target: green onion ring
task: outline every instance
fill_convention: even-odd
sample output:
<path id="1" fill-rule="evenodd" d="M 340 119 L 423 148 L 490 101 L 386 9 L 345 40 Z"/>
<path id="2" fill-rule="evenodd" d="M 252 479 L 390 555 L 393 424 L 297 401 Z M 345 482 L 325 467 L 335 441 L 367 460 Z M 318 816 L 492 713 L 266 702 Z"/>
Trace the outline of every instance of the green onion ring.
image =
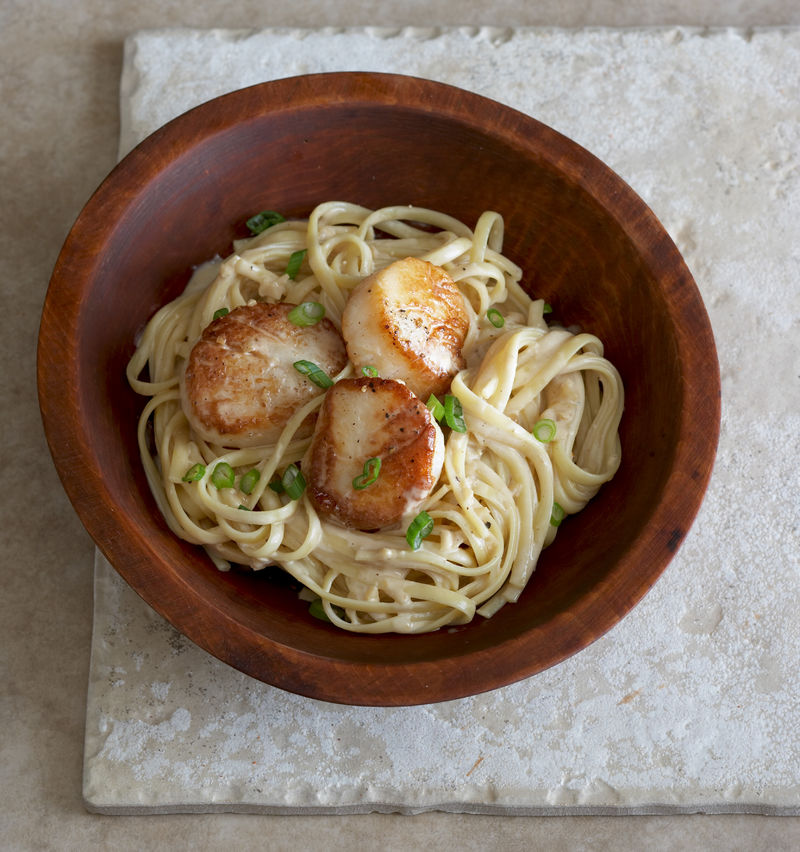
<path id="1" fill-rule="evenodd" d="M 433 417 L 440 422 L 445 413 L 445 408 L 436 396 L 432 392 L 427 401 L 426 406 L 431 412 Z"/>
<path id="2" fill-rule="evenodd" d="M 308 611 L 313 617 L 323 621 L 330 622 L 330 620 L 324 608 L 322 598 L 316 598 L 310 603 Z M 345 614 L 345 610 L 336 605 L 330 605 L 335 614 L 341 618 L 343 618 Z"/>
<path id="3" fill-rule="evenodd" d="M 199 481 L 205 475 L 206 469 L 204 465 L 200 463 L 196 463 L 191 467 L 187 471 L 182 478 L 182 482 L 190 482 Z"/>
<path id="4" fill-rule="evenodd" d="M 307 252 L 307 249 L 296 251 L 290 255 L 285 274 L 294 281 L 301 267 Z"/>
<path id="5" fill-rule="evenodd" d="M 271 480 L 268 484 L 268 486 L 271 490 L 277 494 L 284 493 L 284 488 L 281 479 L 281 477 L 276 474 Z"/>
<path id="6" fill-rule="evenodd" d="M 461 433 L 466 432 L 466 424 L 463 415 L 463 409 L 460 400 L 451 394 L 446 394 L 444 404 L 444 419 L 448 426 L 454 431 Z"/>
<path id="7" fill-rule="evenodd" d="M 230 488 L 234 486 L 235 476 L 233 468 L 226 462 L 218 462 L 214 468 L 211 475 L 211 480 L 214 486 L 218 489 Z"/>
<path id="8" fill-rule="evenodd" d="M 293 365 L 296 370 L 310 379 L 314 384 L 323 389 L 331 387 L 334 383 L 332 379 L 317 365 L 313 362 L 305 360 L 295 361 Z"/>
<path id="9" fill-rule="evenodd" d="M 330 622 L 330 620 L 326 612 L 325 612 L 321 598 L 315 598 L 310 604 L 308 609 L 309 613 L 315 618 L 323 621 Z"/>
<path id="10" fill-rule="evenodd" d="M 293 500 L 298 500 L 302 495 L 306 487 L 306 482 L 299 468 L 296 464 L 290 464 L 286 469 L 281 479 L 281 483 L 286 494 Z"/>
<path id="11" fill-rule="evenodd" d="M 370 457 L 364 464 L 362 474 L 354 478 L 352 483 L 354 488 L 358 490 L 362 490 L 376 482 L 380 473 L 381 465 L 381 459 L 377 457 Z"/>
<path id="12" fill-rule="evenodd" d="M 542 443 L 547 443 L 551 441 L 555 438 L 557 429 L 556 424 L 552 419 L 544 418 L 535 423 L 532 429 L 533 436 Z"/>
<path id="13" fill-rule="evenodd" d="M 287 315 L 290 322 L 301 327 L 309 327 L 315 325 L 325 316 L 325 309 L 323 305 L 317 302 L 311 301 L 305 301 L 294 307 Z"/>
<path id="14" fill-rule="evenodd" d="M 490 308 L 487 312 L 486 316 L 490 323 L 496 328 L 501 328 L 504 326 L 505 320 L 500 311 L 494 308 Z"/>
<path id="15" fill-rule="evenodd" d="M 260 473 L 255 467 L 242 476 L 239 483 L 239 487 L 242 492 L 249 495 L 253 490 L 253 489 L 260 479 Z"/>
<path id="16" fill-rule="evenodd" d="M 407 529 L 406 535 L 406 539 L 412 550 L 416 550 L 420 548 L 423 539 L 431 533 L 434 527 L 434 521 L 427 512 L 421 511 L 414 519 Z"/>
<path id="17" fill-rule="evenodd" d="M 269 228 L 287 220 L 279 213 L 272 210 L 265 210 L 253 216 L 246 221 L 246 225 L 253 235 L 258 235 Z"/>

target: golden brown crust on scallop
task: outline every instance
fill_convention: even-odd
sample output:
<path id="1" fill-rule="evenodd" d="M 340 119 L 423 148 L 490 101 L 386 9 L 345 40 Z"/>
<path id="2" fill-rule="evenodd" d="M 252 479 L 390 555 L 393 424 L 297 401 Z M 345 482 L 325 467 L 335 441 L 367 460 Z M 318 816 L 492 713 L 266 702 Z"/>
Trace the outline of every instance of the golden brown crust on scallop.
<path id="1" fill-rule="evenodd" d="M 316 425 L 312 442 L 303 464 L 310 500 L 320 514 L 352 528 L 370 530 L 393 525 L 430 493 L 439 476 L 443 451 L 441 434 L 426 406 L 401 382 L 379 378 L 342 379 L 327 392 Z M 361 490 L 353 487 L 353 479 L 363 473 L 365 461 L 373 457 L 381 458 L 380 473 L 376 482 Z"/>
<path id="2" fill-rule="evenodd" d="M 291 416 L 297 409 L 322 391 L 292 367 L 294 362 L 303 359 L 312 361 L 331 376 L 341 371 L 347 361 L 343 340 L 334 325 L 326 318 L 310 327 L 297 326 L 287 318 L 294 304 L 257 303 L 237 308 L 210 323 L 190 353 L 181 381 L 181 402 L 192 429 L 204 440 L 230 447 L 254 446 L 275 441 Z M 300 434 L 308 434 L 313 427 L 313 422 L 306 422 Z"/>
<path id="3" fill-rule="evenodd" d="M 453 280 L 443 269 L 419 258 L 406 257 L 367 277 L 354 288 L 343 313 L 342 330 L 350 359 L 357 368 L 370 364 L 383 376 L 403 380 L 421 399 L 426 400 L 431 393 L 440 394 L 446 392 L 454 375 L 466 365 L 461 352 L 469 325 L 469 318 L 462 294 Z"/>

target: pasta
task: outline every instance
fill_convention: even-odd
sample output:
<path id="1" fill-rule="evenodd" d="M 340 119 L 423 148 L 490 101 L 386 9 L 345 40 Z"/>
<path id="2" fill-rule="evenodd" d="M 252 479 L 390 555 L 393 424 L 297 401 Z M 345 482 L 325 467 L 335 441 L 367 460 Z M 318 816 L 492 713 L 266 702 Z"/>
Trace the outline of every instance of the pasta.
<path id="1" fill-rule="evenodd" d="M 468 622 L 477 613 L 487 618 L 518 598 L 532 574 L 542 549 L 552 542 L 562 517 L 578 512 L 615 473 L 622 458 L 618 430 L 623 407 L 623 388 L 618 372 L 603 355 L 603 343 L 594 336 L 545 322 L 546 303 L 530 297 L 521 286 L 522 270 L 502 254 L 503 221 L 499 213 L 485 212 L 473 228 L 443 213 L 406 205 L 370 210 L 347 202 L 319 204 L 307 220 L 280 221 L 256 236 L 236 243 L 232 254 L 199 267 L 181 296 L 159 310 L 144 329 L 126 373 L 133 390 L 148 397 L 138 427 L 139 448 L 150 488 L 171 530 L 185 540 L 203 546 L 218 568 L 280 566 L 302 584 L 330 622 L 348 631 L 416 633 Z M 312 437 L 301 427 L 320 410 L 326 391 L 320 388 L 290 416 L 275 441 L 257 446 L 228 447 L 202 439 L 191 427 L 181 402 L 181 374 L 194 346 L 215 315 L 257 302 L 323 305 L 325 317 L 339 330 L 349 293 L 363 278 L 405 257 L 420 258 L 446 271 L 462 293 L 469 321 L 463 347 L 466 366 L 455 374 L 448 394 L 460 404 L 466 431 L 441 427 L 446 439 L 441 475 L 420 508 L 431 521 L 422 540 L 409 544 L 408 526 L 412 519 L 373 532 L 345 527 L 317 512 L 307 492 L 291 495 L 274 488 L 286 470 L 301 468 Z M 333 381 L 359 375 L 349 360 Z M 214 484 L 219 470 L 231 471 L 227 482 Z"/>

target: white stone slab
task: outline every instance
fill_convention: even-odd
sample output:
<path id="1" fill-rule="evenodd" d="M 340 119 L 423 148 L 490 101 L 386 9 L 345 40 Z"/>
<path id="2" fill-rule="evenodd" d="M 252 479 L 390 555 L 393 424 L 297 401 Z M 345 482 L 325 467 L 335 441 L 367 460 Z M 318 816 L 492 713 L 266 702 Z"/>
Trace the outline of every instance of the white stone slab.
<path id="1" fill-rule="evenodd" d="M 708 308 L 720 352 L 724 405 L 718 460 L 706 500 L 680 551 L 648 597 L 610 633 L 571 659 L 527 681 L 472 698 L 413 708 L 346 708 L 288 694 L 239 674 L 195 647 L 140 601 L 101 558 L 96 565 L 94 637 L 86 732 L 84 795 L 89 809 L 110 813 L 232 810 L 276 812 L 416 811 L 427 810 L 539 814 L 751 811 L 800 814 L 800 473 L 800 30 L 729 31 L 627 30 L 362 30 L 156 31 L 137 34 L 128 41 L 122 84 L 122 153 L 169 118 L 219 93 L 268 79 L 324 70 L 381 70 L 408 73 L 453 83 L 515 106 L 579 141 L 625 177 L 662 219 L 690 265 Z"/>

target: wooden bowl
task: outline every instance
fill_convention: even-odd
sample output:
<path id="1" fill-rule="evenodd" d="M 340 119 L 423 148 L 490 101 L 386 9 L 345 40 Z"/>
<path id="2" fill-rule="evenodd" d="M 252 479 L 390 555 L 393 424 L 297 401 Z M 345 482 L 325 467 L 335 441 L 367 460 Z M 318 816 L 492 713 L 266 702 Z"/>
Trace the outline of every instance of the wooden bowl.
<path id="1" fill-rule="evenodd" d="M 713 337 L 701 298 L 678 250 L 648 207 L 619 177 L 586 150 L 532 118 L 477 95 L 426 80 L 383 74 L 339 73 L 283 79 L 234 92 L 189 111 L 149 137 L 120 163 L 90 199 L 65 242 L 50 283 L 40 329 L 38 371 L 40 403 L 51 452 L 66 491 L 85 526 L 103 553 L 141 597 L 200 647 L 252 677 L 305 696 L 346 704 L 407 705 L 452 699 L 499 687 L 537 673 L 582 649 L 618 622 L 646 593 L 679 547 L 699 507 L 711 471 L 719 428 L 719 374 Z M 621 427 L 623 463 L 616 477 L 581 514 L 565 523 L 518 603 L 463 627 L 416 636 L 348 634 L 315 619 L 277 572 L 249 575 L 217 572 L 203 551 L 170 534 L 150 494 L 136 448 L 135 427 L 144 400 L 129 389 L 124 373 L 137 333 L 157 308 L 180 293 L 194 264 L 228 251 L 252 212 L 266 208 L 304 216 L 320 201 L 350 200 L 371 207 L 407 202 L 442 210 L 473 225 L 483 209 L 497 209 L 506 219 L 506 253 L 526 270 L 528 284 L 554 305 L 559 316 L 600 336 L 625 382 L 626 408 Z"/>

